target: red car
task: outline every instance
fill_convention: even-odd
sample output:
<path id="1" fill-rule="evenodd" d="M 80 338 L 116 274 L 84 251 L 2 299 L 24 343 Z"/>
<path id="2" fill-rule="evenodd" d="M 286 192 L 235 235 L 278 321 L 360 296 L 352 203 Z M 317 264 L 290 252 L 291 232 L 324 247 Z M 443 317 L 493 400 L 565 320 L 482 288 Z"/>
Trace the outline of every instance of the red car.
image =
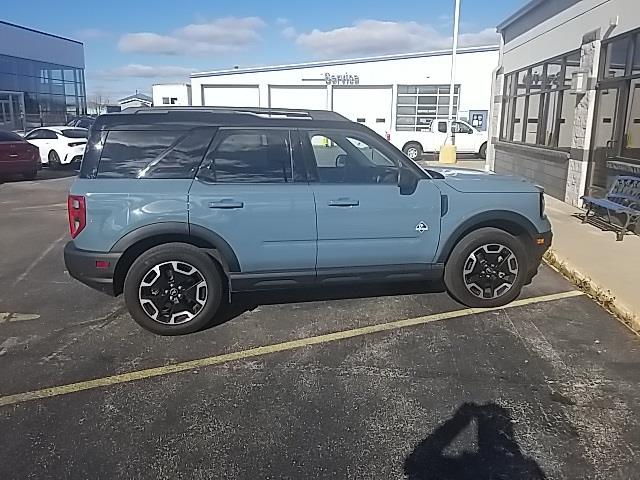
<path id="1" fill-rule="evenodd" d="M 27 179 L 34 179 L 39 171 L 42 167 L 38 147 L 31 144 L 18 135 L 12 132 L 0 131 L 0 176 L 16 174 L 21 174 Z"/>

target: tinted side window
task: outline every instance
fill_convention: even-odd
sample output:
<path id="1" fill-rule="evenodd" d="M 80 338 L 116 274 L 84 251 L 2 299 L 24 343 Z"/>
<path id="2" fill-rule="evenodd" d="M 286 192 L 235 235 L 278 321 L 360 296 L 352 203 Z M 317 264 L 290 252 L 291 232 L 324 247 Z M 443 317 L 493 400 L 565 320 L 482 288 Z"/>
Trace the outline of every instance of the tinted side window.
<path id="1" fill-rule="evenodd" d="M 38 138 L 43 139 L 58 139 L 58 135 L 53 131 L 44 129 L 46 130 L 40 130 L 40 134 Z"/>
<path id="2" fill-rule="evenodd" d="M 302 140 L 306 155 L 310 157 L 313 163 L 310 167 L 312 179 L 324 183 L 379 184 L 397 184 L 398 174 L 398 168 L 394 161 L 370 143 L 365 137 L 353 136 L 345 136 L 339 133 L 304 132 Z"/>
<path id="3" fill-rule="evenodd" d="M 472 133 L 472 132 L 471 128 L 467 125 L 463 123 L 459 122 L 453 122 L 452 127 L 453 132 L 456 133 L 468 134 Z"/>
<path id="4" fill-rule="evenodd" d="M 213 129 L 197 129 L 190 132 L 158 131 L 112 131 L 108 132 L 98 167 L 98 178 L 193 178 L 211 139 L 213 133 Z"/>
<path id="5" fill-rule="evenodd" d="M 438 122 L 438 131 L 441 133 L 447 133 L 447 126 L 446 122 Z"/>
<path id="6" fill-rule="evenodd" d="M 199 177 L 209 181 L 214 181 L 220 183 L 286 183 L 292 181 L 292 164 L 290 150 L 289 132 L 285 130 L 222 130 L 216 148 L 207 155 L 207 165 L 199 171 Z"/>
<path id="7" fill-rule="evenodd" d="M 69 128 L 71 129 L 66 129 L 62 130 L 62 135 L 67 138 L 84 139 L 88 138 L 88 130 L 83 129 L 79 128 Z"/>
<path id="8" fill-rule="evenodd" d="M 212 140 L 214 129 L 197 129 L 182 137 L 173 147 L 168 149 L 151 162 L 142 170 L 138 174 L 138 178 L 193 178 Z"/>

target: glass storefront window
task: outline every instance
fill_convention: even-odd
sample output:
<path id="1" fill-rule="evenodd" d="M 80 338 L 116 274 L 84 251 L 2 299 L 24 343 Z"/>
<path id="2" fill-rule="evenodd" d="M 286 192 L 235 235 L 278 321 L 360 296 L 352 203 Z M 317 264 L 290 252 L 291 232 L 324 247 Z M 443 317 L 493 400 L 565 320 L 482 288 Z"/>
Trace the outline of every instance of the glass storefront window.
<path id="1" fill-rule="evenodd" d="M 539 120 L 540 98 L 541 94 L 532 94 L 529 98 L 528 112 L 526 126 L 525 143 L 532 144 L 536 144 L 537 140 Z"/>
<path id="2" fill-rule="evenodd" d="M 516 94 L 518 95 L 522 95 L 526 93 L 527 84 L 528 80 L 528 70 L 520 71 L 517 75 L 517 87 Z"/>
<path id="3" fill-rule="evenodd" d="M 580 66 L 580 52 L 575 52 L 567 57 L 566 59 L 564 85 L 565 87 L 570 88 L 572 82 L 573 74 L 579 70 Z"/>
<path id="4" fill-rule="evenodd" d="M 523 121 L 525 102 L 525 97 L 517 97 L 515 104 L 515 115 L 513 127 L 513 135 L 511 140 L 517 142 L 522 142 Z"/>
<path id="5" fill-rule="evenodd" d="M 629 94 L 628 111 L 626 122 L 625 135 L 623 141 L 622 157 L 625 157 L 640 160 L 640 79 L 632 80 Z"/>
<path id="6" fill-rule="evenodd" d="M 633 75 L 640 74 L 640 35 L 636 35 L 635 44 L 635 50 L 633 62 L 632 67 L 632 73 Z"/>
<path id="7" fill-rule="evenodd" d="M 559 105 L 559 98 L 561 94 L 559 91 L 551 91 L 544 96 L 544 106 L 543 119 L 544 125 L 541 125 L 541 144 L 547 146 L 552 147 L 556 146 L 556 127 L 557 123 L 556 121 Z"/>
<path id="8" fill-rule="evenodd" d="M 573 132 L 573 127 L 575 115 L 576 100 L 576 96 L 572 94 L 568 91 L 564 91 L 562 95 L 562 101 L 560 118 L 559 122 L 558 149 L 569 150 L 571 147 Z"/>
<path id="9" fill-rule="evenodd" d="M 82 69 L 7 56 L 0 54 L 0 91 L 17 92 L 12 96 L 22 99 L 24 103 L 23 119 L 13 119 L 12 124 L 23 125 L 25 129 L 29 129 L 44 125 L 65 124 L 71 116 L 86 114 L 86 101 L 84 87 L 84 78 Z"/>
<path id="10" fill-rule="evenodd" d="M 605 78 L 616 78 L 625 76 L 628 55 L 630 44 L 630 37 L 625 37 L 608 44 L 605 55 L 605 67 L 604 74 Z"/>
<path id="11" fill-rule="evenodd" d="M 552 89 L 556 89 L 560 87 L 561 82 L 561 78 L 562 64 L 560 59 L 557 63 L 554 62 L 547 64 L 547 70 L 545 80 L 545 87 Z"/>
<path id="12" fill-rule="evenodd" d="M 530 88 L 531 94 L 541 90 L 543 83 L 543 77 L 544 65 L 538 65 L 531 68 L 530 83 Z"/>

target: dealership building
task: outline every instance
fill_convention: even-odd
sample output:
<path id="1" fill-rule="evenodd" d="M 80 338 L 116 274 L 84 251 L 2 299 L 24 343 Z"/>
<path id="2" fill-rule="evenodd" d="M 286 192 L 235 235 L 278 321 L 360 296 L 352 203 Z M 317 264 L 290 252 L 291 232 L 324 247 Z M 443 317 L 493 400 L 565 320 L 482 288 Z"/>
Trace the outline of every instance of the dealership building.
<path id="1" fill-rule="evenodd" d="M 214 71 L 192 74 L 190 87 L 183 85 L 153 85 L 154 106 L 182 105 L 188 97 L 192 105 L 216 106 L 321 109 L 334 110 L 350 119 L 364 124 L 383 135 L 393 135 L 393 131 L 414 131 L 427 128 L 433 119 L 447 118 L 449 112 L 451 50 L 382 56 L 365 58 Z M 486 130 L 491 97 L 492 74 L 498 62 L 499 46 L 463 48 L 458 54 L 456 82 L 454 90 L 454 115 L 467 120 L 481 130 Z"/>
<path id="2" fill-rule="evenodd" d="M 9 23 L 0 20 L 0 129 L 9 130 L 27 130 L 42 125 L 63 124 L 71 117 L 86 113 L 86 100 L 84 74 L 84 48 L 81 42 L 34 30 Z"/>
<path id="3" fill-rule="evenodd" d="M 602 193 L 617 175 L 640 175 L 640 0 L 533 0 L 497 27 L 502 38 L 499 63 L 494 86 L 489 136 L 488 163 L 496 172 L 519 174 L 544 187 L 547 193 L 574 205 L 579 205 L 581 196 L 587 193 Z"/>

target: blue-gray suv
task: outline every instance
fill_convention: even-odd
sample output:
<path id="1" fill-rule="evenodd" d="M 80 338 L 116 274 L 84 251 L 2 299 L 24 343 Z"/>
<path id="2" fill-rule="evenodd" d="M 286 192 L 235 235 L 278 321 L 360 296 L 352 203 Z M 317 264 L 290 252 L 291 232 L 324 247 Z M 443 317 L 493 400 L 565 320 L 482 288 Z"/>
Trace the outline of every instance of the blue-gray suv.
<path id="1" fill-rule="evenodd" d="M 137 109 L 99 116 L 92 127 L 79 177 L 71 188 L 68 205 L 72 241 L 65 248 L 65 262 L 70 275 L 84 283 L 114 296 L 122 293 L 132 318 L 149 331 L 165 335 L 182 334 L 199 330 L 213 320 L 222 303 L 233 297 L 232 292 L 375 281 L 443 280 L 449 293 L 463 304 L 474 307 L 496 307 L 512 301 L 536 273 L 543 254 L 551 243 L 551 228 L 545 214 L 542 190 L 522 179 L 460 169 L 423 169 L 370 129 L 332 112 L 249 108 L 205 108 Z"/>

